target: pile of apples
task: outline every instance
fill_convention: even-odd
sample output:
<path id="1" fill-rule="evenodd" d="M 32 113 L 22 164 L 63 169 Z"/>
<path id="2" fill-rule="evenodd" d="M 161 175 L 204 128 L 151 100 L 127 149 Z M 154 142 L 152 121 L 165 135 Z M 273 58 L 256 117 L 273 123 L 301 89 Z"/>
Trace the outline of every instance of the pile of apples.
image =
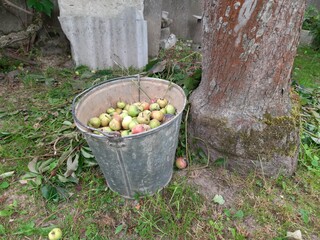
<path id="1" fill-rule="evenodd" d="M 170 120 L 175 116 L 176 109 L 173 105 L 169 103 L 167 99 L 163 98 L 156 98 L 158 99 L 153 99 L 149 102 L 145 101 L 132 103 L 132 104 L 127 103 L 121 100 L 117 102 L 115 107 L 110 107 L 106 109 L 106 112 L 102 113 L 98 116 L 90 118 L 88 122 L 88 126 L 100 130 L 93 133 L 101 135 L 100 131 L 103 132 L 119 132 L 123 136 L 127 136 L 132 134 L 136 134 L 141 133 L 153 129 Z"/>

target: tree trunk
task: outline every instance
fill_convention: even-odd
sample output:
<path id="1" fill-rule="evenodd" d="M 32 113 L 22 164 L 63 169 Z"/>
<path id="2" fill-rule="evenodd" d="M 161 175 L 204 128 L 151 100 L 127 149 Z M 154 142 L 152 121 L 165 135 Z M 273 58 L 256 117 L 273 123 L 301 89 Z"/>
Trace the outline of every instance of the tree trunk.
<path id="1" fill-rule="evenodd" d="M 299 116 L 297 107 L 291 103 L 292 96 L 290 75 L 299 38 L 305 6 L 305 0 L 241 0 L 237 1 L 225 0 L 205 0 L 203 23 L 203 73 L 202 80 L 199 86 L 190 98 L 191 103 L 190 134 L 207 141 L 212 159 L 224 156 L 228 166 L 241 172 L 247 172 L 253 168 L 261 170 L 264 174 L 273 175 L 280 173 L 291 174 L 296 169 L 299 146 Z"/>

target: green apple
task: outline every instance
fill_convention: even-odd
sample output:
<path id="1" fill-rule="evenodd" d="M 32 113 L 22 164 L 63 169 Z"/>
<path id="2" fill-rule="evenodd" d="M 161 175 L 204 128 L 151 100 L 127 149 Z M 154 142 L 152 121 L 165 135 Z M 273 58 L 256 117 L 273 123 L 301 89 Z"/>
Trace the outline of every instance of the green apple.
<path id="1" fill-rule="evenodd" d="M 158 105 L 159 103 L 160 108 L 164 108 L 168 103 L 168 100 L 164 98 L 160 98 L 158 99 L 157 100 Z"/>
<path id="2" fill-rule="evenodd" d="M 140 113 L 139 114 L 137 118 L 138 123 L 141 124 L 148 124 L 150 121 L 150 114 L 142 112 Z"/>
<path id="3" fill-rule="evenodd" d="M 141 102 L 136 102 L 132 104 L 135 105 L 136 105 L 141 113 L 144 109 L 144 108 Z"/>
<path id="4" fill-rule="evenodd" d="M 116 108 L 115 111 L 116 112 L 119 114 L 123 113 L 122 112 L 122 109 L 120 108 Z"/>
<path id="5" fill-rule="evenodd" d="M 137 124 L 138 126 L 138 123 L 136 119 L 132 119 L 132 120 L 129 124 L 129 129 L 132 130 Z"/>
<path id="6" fill-rule="evenodd" d="M 119 102 L 118 100 L 117 104 L 116 102 L 117 108 L 124 109 L 126 105 L 126 103 L 125 102 L 120 100 Z"/>
<path id="7" fill-rule="evenodd" d="M 156 110 L 160 110 L 160 107 L 158 103 L 154 103 L 150 104 L 149 110 L 152 111 Z"/>
<path id="8" fill-rule="evenodd" d="M 162 113 L 159 109 L 159 111 L 152 111 L 151 113 L 151 117 L 152 119 L 156 119 L 161 122 L 163 120 L 164 116 L 163 111 Z"/>
<path id="9" fill-rule="evenodd" d="M 124 136 L 128 136 L 130 134 L 130 130 L 125 130 L 121 131 L 121 136 L 123 137 Z"/>
<path id="10" fill-rule="evenodd" d="M 151 111 L 149 110 L 144 110 L 142 113 L 146 116 L 150 118 L 151 114 Z"/>
<path id="11" fill-rule="evenodd" d="M 114 111 L 115 113 L 115 109 L 111 107 L 109 108 L 105 111 L 109 114 L 113 113 Z"/>
<path id="12" fill-rule="evenodd" d="M 48 235 L 49 239 L 50 240 L 57 240 L 61 239 L 62 235 L 62 232 L 60 228 L 55 228 L 51 230 Z"/>
<path id="13" fill-rule="evenodd" d="M 97 117 L 92 117 L 94 118 L 90 118 L 89 121 L 88 125 L 93 127 L 94 128 L 99 128 L 101 125 L 101 120 Z"/>
<path id="14" fill-rule="evenodd" d="M 169 104 L 165 107 L 167 114 L 175 114 L 176 109 L 175 108 L 173 105 Z"/>
<path id="15" fill-rule="evenodd" d="M 132 117 L 131 116 L 127 116 L 123 118 L 122 125 L 123 129 L 129 129 L 129 125 L 132 120 Z"/>
<path id="16" fill-rule="evenodd" d="M 130 105 L 131 104 L 126 104 L 126 107 L 125 105 L 124 110 L 128 112 Z"/>
<path id="17" fill-rule="evenodd" d="M 111 116 L 106 113 L 102 113 L 99 117 L 99 118 L 101 122 L 101 126 L 103 127 L 108 126 L 108 125 L 111 120 Z"/>
<path id="18" fill-rule="evenodd" d="M 162 114 L 166 114 L 167 113 L 165 108 L 161 108 L 160 111 L 164 113 Z"/>
<path id="19" fill-rule="evenodd" d="M 132 104 L 132 105 L 129 106 L 128 111 L 129 116 L 134 117 L 139 116 L 137 115 L 141 112 L 140 111 L 137 105 Z"/>
<path id="20" fill-rule="evenodd" d="M 109 127 L 103 127 L 99 129 L 103 132 L 112 132 L 112 129 Z"/>
<path id="21" fill-rule="evenodd" d="M 110 121 L 109 126 L 113 131 L 117 131 L 121 129 L 121 122 L 114 118 Z"/>
<path id="22" fill-rule="evenodd" d="M 160 124 L 161 124 L 159 120 L 155 119 L 152 119 L 149 124 L 149 125 L 151 128 L 152 129 L 160 126 Z"/>
<path id="23" fill-rule="evenodd" d="M 127 111 L 124 112 L 124 110 L 120 115 L 123 120 L 126 116 L 129 116 Z"/>

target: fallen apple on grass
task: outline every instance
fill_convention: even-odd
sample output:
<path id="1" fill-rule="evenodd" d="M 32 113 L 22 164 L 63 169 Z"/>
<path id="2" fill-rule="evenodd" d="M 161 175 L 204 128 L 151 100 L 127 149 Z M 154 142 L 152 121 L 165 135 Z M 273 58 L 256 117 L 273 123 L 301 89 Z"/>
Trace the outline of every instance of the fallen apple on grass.
<path id="1" fill-rule="evenodd" d="M 58 240 L 62 238 L 62 232 L 60 228 L 55 228 L 51 230 L 48 235 L 49 240 Z"/>
<path id="2" fill-rule="evenodd" d="M 188 165 L 186 159 L 183 157 L 178 157 L 177 159 L 176 157 L 175 164 L 178 169 L 185 169 L 187 166 Z"/>

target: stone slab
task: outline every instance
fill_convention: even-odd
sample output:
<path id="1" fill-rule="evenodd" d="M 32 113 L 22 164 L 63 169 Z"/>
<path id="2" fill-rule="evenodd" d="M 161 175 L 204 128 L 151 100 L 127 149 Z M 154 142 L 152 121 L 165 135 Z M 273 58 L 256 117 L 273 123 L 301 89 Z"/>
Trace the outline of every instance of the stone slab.
<path id="1" fill-rule="evenodd" d="M 89 0 L 58 0 L 59 7 L 60 11 L 60 17 L 69 16 L 88 16 L 103 17 L 112 18 L 116 16 L 122 12 L 128 7 L 132 7 L 136 9 L 141 12 L 143 12 L 143 0 L 93 0 L 95 1 Z"/>
<path id="2" fill-rule="evenodd" d="M 307 6 L 314 6 L 318 8 L 319 10 L 320 8 L 320 0 L 307 0 Z"/>
<path id="3" fill-rule="evenodd" d="M 154 57 L 158 56 L 159 49 L 160 43 L 161 20 L 162 0 L 145 0 L 144 3 L 144 17 L 147 22 L 148 26 L 148 53 L 149 57 Z"/>
<path id="4" fill-rule="evenodd" d="M 162 28 L 161 31 L 161 38 L 159 39 L 163 40 L 167 40 L 169 38 L 171 31 L 170 33 L 170 28 L 168 27 L 166 28 Z"/>
<path id="5" fill-rule="evenodd" d="M 201 30 L 202 26 L 201 22 L 199 23 L 197 19 L 192 15 L 202 16 L 202 5 L 205 0 L 185 0 L 181 1 L 167 0 L 163 0 L 163 10 L 169 12 L 169 18 L 173 19 L 171 26 L 170 24 L 171 33 L 175 34 L 178 38 L 187 39 L 193 40 L 194 43 L 201 43 Z"/>
<path id="6" fill-rule="evenodd" d="M 300 36 L 300 40 L 299 44 L 302 45 L 311 45 L 313 41 L 313 37 L 310 33 L 309 31 L 305 30 L 301 30 Z"/>
<path id="7" fill-rule="evenodd" d="M 131 67 L 140 68 L 144 67 L 148 61 L 147 23 L 143 18 L 141 12 L 134 8 L 126 8 L 123 12 L 112 18 L 92 16 L 64 16 L 58 17 L 63 30 L 71 44 L 72 55 L 76 65 L 85 65 L 93 69 L 104 69 L 109 67 L 120 66 L 127 68 Z"/>

